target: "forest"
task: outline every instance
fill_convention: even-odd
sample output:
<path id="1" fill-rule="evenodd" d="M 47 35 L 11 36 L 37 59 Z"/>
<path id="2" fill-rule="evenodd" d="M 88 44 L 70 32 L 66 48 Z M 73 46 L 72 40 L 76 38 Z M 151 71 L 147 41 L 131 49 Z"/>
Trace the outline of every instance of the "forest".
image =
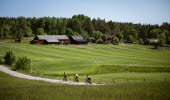
<path id="1" fill-rule="evenodd" d="M 77 15 L 73 15 L 72 18 L 66 18 L 46 17 L 37 18 L 35 17 L 32 18 L 28 17 L 0 17 L 0 39 L 21 39 L 24 37 L 33 37 L 36 35 L 65 35 L 69 36 L 74 35 L 82 35 L 84 39 L 85 39 L 89 42 L 98 43 L 107 43 L 106 38 L 110 35 L 114 35 L 114 41 L 117 43 L 135 43 L 148 45 L 150 42 L 148 41 L 155 39 L 159 40 L 160 47 L 161 46 L 166 46 L 170 44 L 170 23 L 165 22 L 161 25 L 139 24 L 141 23 L 136 24 L 128 22 L 119 22 L 107 21 L 104 19 L 97 18 L 97 19 L 93 18 L 93 19 L 85 15 L 81 14 Z"/>

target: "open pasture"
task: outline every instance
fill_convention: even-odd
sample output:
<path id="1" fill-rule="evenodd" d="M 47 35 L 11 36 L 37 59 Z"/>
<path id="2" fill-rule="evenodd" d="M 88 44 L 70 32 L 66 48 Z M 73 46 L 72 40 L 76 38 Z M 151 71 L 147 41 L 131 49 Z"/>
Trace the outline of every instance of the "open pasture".
<path id="1" fill-rule="evenodd" d="M 138 78 L 142 81 L 149 77 L 158 80 L 157 78 L 161 77 L 160 81 L 164 79 L 169 80 L 170 64 L 170 48 L 161 48 L 157 50 L 153 49 L 152 50 L 152 46 L 137 45 L 133 44 L 110 45 L 92 45 L 94 44 L 86 45 L 34 45 L 22 43 L 0 43 L 0 55 L 1 59 L 5 54 L 6 51 L 11 50 L 15 52 L 17 56 L 26 56 L 32 59 L 33 69 L 32 74 L 37 75 L 44 77 L 48 77 L 53 78 L 62 79 L 63 72 L 66 72 L 69 76 L 71 81 L 74 73 L 78 73 L 82 82 L 87 74 L 90 74 L 94 80 L 94 82 L 110 83 L 114 80 L 115 82 L 119 82 L 117 75 L 122 75 L 122 77 L 130 76 L 122 79 L 124 81 L 134 79 L 133 77 L 138 76 L 143 78 Z M 146 72 L 149 76 L 142 77 Z M 135 81 L 138 81 L 137 77 Z"/>

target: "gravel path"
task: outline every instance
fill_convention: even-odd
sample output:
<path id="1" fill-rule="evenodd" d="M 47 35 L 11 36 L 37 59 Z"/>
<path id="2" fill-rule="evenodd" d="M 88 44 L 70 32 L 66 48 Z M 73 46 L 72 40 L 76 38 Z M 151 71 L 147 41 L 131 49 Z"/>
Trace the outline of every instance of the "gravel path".
<path id="1" fill-rule="evenodd" d="M 86 84 L 82 82 L 76 83 L 72 81 L 69 81 L 65 82 L 61 80 L 52 79 L 37 77 L 29 75 L 28 75 L 14 71 L 13 71 L 10 69 L 1 65 L 0 66 L 0 71 L 4 72 L 5 73 L 9 74 L 16 77 L 21 78 L 32 80 L 37 80 L 49 82 L 58 83 L 63 83 L 73 85 L 86 85 Z M 92 85 L 103 85 L 105 84 L 100 84 L 92 83 Z"/>

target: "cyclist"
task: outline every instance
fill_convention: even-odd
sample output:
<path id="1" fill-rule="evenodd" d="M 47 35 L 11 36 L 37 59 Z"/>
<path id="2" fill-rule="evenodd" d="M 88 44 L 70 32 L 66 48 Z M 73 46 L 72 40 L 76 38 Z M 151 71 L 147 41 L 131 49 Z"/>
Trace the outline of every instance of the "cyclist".
<path id="1" fill-rule="evenodd" d="M 88 75 L 87 74 L 86 81 L 85 83 L 88 84 L 86 83 L 92 84 L 91 77 Z"/>
<path id="2" fill-rule="evenodd" d="M 79 82 L 78 75 L 79 74 L 75 74 L 75 80 L 73 81 L 78 82 Z"/>
<path id="3" fill-rule="evenodd" d="M 64 75 L 63 81 L 66 81 L 67 83 L 67 75 L 64 71 L 63 77 Z"/>

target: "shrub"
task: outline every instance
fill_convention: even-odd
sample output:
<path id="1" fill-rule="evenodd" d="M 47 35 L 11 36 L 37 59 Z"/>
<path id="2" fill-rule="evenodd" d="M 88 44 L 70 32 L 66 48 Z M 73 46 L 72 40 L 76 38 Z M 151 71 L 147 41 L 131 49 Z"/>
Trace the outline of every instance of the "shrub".
<path id="1" fill-rule="evenodd" d="M 114 37 L 113 40 L 114 40 L 114 44 L 119 43 L 119 39 L 116 37 Z"/>
<path id="2" fill-rule="evenodd" d="M 5 57 L 4 55 L 4 60 L 5 64 L 9 65 L 13 65 L 15 63 L 16 59 L 15 53 L 12 51 L 7 51 Z"/>
<path id="3" fill-rule="evenodd" d="M 139 40 L 139 44 L 144 44 L 143 39 L 141 37 Z"/>
<path id="4" fill-rule="evenodd" d="M 118 32 L 120 33 L 116 34 L 116 38 L 117 36 L 120 42 L 123 38 L 123 36 L 122 32 Z"/>
<path id="5" fill-rule="evenodd" d="M 15 66 L 15 70 L 21 70 L 30 71 L 31 69 L 31 59 L 26 57 L 19 57 L 17 61 Z"/>
<path id="6" fill-rule="evenodd" d="M 96 44 L 103 44 L 103 40 L 102 39 L 98 39 L 96 42 Z"/>
<path id="7" fill-rule="evenodd" d="M 101 38 L 103 41 L 104 43 L 106 41 L 107 37 L 107 36 L 103 34 Z"/>
<path id="8" fill-rule="evenodd" d="M 158 49 L 158 46 L 161 44 L 158 42 L 156 42 L 152 45 L 154 45 L 154 49 Z"/>
<path id="9" fill-rule="evenodd" d="M 165 45 L 165 40 L 161 39 L 160 40 L 158 43 L 159 46 L 162 47 Z"/>
<path id="10" fill-rule="evenodd" d="M 1 59 L 0 57 L 0 64 L 3 64 L 4 63 L 4 59 Z"/>
<path id="11" fill-rule="evenodd" d="M 144 45 L 149 45 L 150 43 L 149 38 L 147 38 L 146 40 L 145 38 Z"/>
<path id="12" fill-rule="evenodd" d="M 99 38 L 100 40 L 102 36 L 102 32 L 98 31 L 93 31 L 92 33 L 92 37 L 94 37 L 94 41 L 95 39 L 96 43 Z"/>
<path id="13" fill-rule="evenodd" d="M 133 35 L 129 35 L 129 42 L 131 43 L 135 42 L 135 39 Z"/>

